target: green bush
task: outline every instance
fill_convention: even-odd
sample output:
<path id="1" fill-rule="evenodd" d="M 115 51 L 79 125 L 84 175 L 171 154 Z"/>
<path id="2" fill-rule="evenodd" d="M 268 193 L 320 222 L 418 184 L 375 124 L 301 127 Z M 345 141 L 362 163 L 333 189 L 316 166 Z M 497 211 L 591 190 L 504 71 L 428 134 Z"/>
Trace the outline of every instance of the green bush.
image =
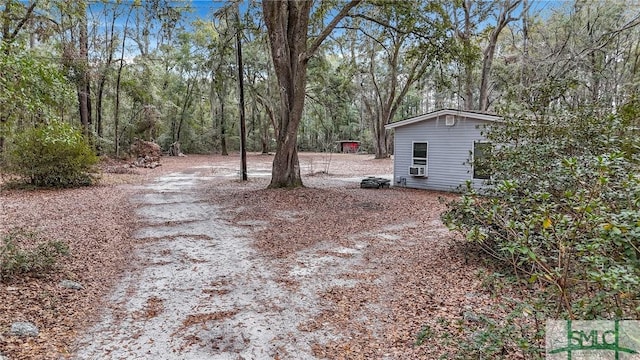
<path id="1" fill-rule="evenodd" d="M 0 243 L 0 281 L 6 281 L 20 275 L 27 274 L 35 276 L 41 276 L 54 269 L 59 257 L 64 255 L 68 255 L 69 251 L 68 246 L 64 243 L 60 241 L 49 241 L 37 243 L 34 247 L 27 248 L 22 244 L 37 241 L 35 234 L 22 231 L 15 231 L 3 237 Z"/>
<path id="2" fill-rule="evenodd" d="M 29 184 L 39 187 L 72 187 L 88 185 L 92 184 L 94 178 L 91 174 L 93 165 L 97 163 L 98 159 L 82 134 L 69 124 L 57 121 L 24 130 L 13 138 L 6 152 L 4 164 L 7 172 L 19 176 Z"/>
<path id="3" fill-rule="evenodd" d="M 531 302 L 547 304 L 548 316 L 587 319 L 637 318 L 640 310 L 640 153 L 640 141 L 637 132 L 638 107 L 631 103 L 616 115 L 598 116 L 587 113 L 532 119 L 512 119 L 489 132 L 488 136 L 496 146 L 492 154 L 493 186 L 482 195 L 469 188 L 461 199 L 451 204 L 444 218 L 449 227 L 465 234 L 467 239 L 476 243 L 493 259 L 497 259 L 511 269 L 513 274 L 533 290 Z"/>

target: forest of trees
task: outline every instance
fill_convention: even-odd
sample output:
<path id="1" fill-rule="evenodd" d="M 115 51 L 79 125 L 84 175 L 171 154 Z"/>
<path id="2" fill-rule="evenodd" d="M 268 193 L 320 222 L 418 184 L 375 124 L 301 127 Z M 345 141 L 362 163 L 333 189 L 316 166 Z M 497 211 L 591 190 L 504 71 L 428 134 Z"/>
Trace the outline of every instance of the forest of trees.
<path id="1" fill-rule="evenodd" d="M 385 124 L 444 108 L 494 113 L 503 117 L 501 124 L 487 133 L 491 185 L 481 195 L 470 187 L 450 203 L 442 218 L 450 229 L 462 233 L 474 256 L 481 253 L 500 271 L 485 280 L 499 298 L 501 285 L 522 291 L 524 301 L 514 301 L 505 323 L 475 321 L 489 330 L 472 332 L 474 359 L 504 355 L 504 341 L 534 358 L 542 358 L 543 319 L 640 319 L 640 53 L 640 6 L 621 1 L 447 0 L 306 0 L 186 1 L 156 0 L 5 0 L 0 3 L 0 173 L 18 171 L 34 186 L 74 186 L 91 184 L 90 168 L 103 156 L 125 158 L 137 138 L 156 142 L 165 152 L 177 143 L 185 153 L 219 153 L 223 155 L 240 150 L 241 114 L 246 118 L 247 150 L 274 154 L 270 188 L 302 187 L 298 151 L 332 151 L 338 140 L 357 140 L 377 158 L 388 158 L 393 147 Z M 54 165 L 54 160 L 73 165 L 68 169 Z M 244 108 L 238 106 L 243 93 Z"/>
<path id="2" fill-rule="evenodd" d="M 640 17 L 637 7 L 610 1 L 537 2 L 532 0 L 472 1 L 294 1 L 199 2 L 159 0 L 142 1 L 100 0 L 4 0 L 0 6 L 1 39 L 0 50 L 0 150 L 14 136 L 25 129 L 57 119 L 80 127 L 98 155 L 124 156 L 135 138 L 155 141 L 165 150 L 178 141 L 184 153 L 226 153 L 239 150 L 239 123 L 236 34 L 241 33 L 248 151 L 275 152 L 274 171 L 283 174 L 274 186 L 296 186 L 297 151 L 332 151 L 337 140 L 352 139 L 361 141 L 364 149 L 381 158 L 388 157 L 392 146 L 383 125 L 440 108 L 455 108 L 509 114 L 560 114 L 588 108 L 601 114 L 611 114 L 634 99 L 640 84 Z"/>

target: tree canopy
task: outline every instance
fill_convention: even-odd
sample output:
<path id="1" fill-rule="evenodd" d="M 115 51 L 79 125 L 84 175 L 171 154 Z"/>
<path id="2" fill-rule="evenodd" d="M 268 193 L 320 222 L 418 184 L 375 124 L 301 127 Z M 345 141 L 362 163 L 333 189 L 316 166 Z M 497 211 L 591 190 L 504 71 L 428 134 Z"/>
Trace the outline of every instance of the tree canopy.
<path id="1" fill-rule="evenodd" d="M 2 30 L 0 50 L 0 147 L 21 131 L 56 119 L 80 127 L 98 154 L 124 156 L 135 137 L 155 141 L 165 149 L 178 142 L 184 152 L 201 153 L 239 151 L 238 98 L 234 35 L 241 33 L 245 56 L 242 80 L 247 85 L 246 104 L 248 151 L 275 152 L 271 187 L 302 185 L 296 151 L 330 151 L 338 140 L 359 140 L 364 150 L 386 158 L 393 148 L 384 124 L 442 108 L 456 108 L 512 114 L 536 114 L 572 112 L 588 107 L 602 115 L 613 114 L 634 99 L 638 90 L 638 12 L 622 3 L 576 2 L 551 3 L 522 0 L 478 2 L 466 1 L 274 1 L 206 4 L 202 2 L 142 1 L 80 1 L 73 3 L 54 1 L 7 1 L 0 7 Z M 235 24 L 234 12 L 240 10 L 240 24 Z"/>

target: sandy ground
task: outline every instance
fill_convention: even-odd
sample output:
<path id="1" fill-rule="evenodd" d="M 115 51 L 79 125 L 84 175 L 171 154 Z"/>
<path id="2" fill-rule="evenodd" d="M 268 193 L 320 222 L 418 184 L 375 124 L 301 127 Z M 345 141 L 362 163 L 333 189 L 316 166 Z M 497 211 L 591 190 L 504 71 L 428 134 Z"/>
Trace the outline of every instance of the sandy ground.
<path id="1" fill-rule="evenodd" d="M 366 176 L 392 176 L 392 159 L 375 160 L 371 155 L 299 154 L 305 188 L 292 190 L 268 189 L 272 156 L 249 155 L 249 182 L 239 181 L 239 157 L 203 156 L 165 159 L 163 167 L 132 173 L 105 174 L 98 188 L 28 193 L 11 191 L 0 193 L 4 225 L 28 226 L 70 243 L 74 257 L 66 262 L 59 273 L 0 286 L 11 302 L 0 304 L 0 352 L 13 359 L 341 359 L 422 359 L 453 358 L 452 336 L 459 336 L 465 310 L 482 313 L 492 301 L 479 287 L 476 265 L 469 264 L 439 219 L 446 200 L 456 195 L 406 189 L 359 189 L 359 181 Z M 28 339 L 2 335 L 9 323 L 16 320 L 33 321 L 42 329 L 40 337 Z M 84 290 L 74 292 L 56 287 L 57 282 L 65 278 L 82 282 Z M 426 331 L 432 334 L 429 343 L 417 341 Z"/>
<path id="2" fill-rule="evenodd" d="M 315 250 L 299 252 L 289 275 L 301 285 L 293 289 L 282 284 L 268 259 L 259 255 L 252 245 L 251 233 L 268 226 L 268 222 L 246 220 L 235 226 L 221 211 L 221 207 L 208 201 L 202 194 L 206 182 L 222 178 L 235 178 L 238 174 L 232 163 L 198 166 L 187 171 L 167 174 L 146 185 L 137 187 L 139 194 L 132 199 L 138 206 L 136 213 L 145 225 L 134 234 L 138 240 L 150 240 L 136 250 L 136 267 L 123 278 L 109 298 L 108 306 L 101 319 L 77 345 L 76 359 L 271 359 L 282 357 L 301 359 L 315 359 L 311 345 L 337 339 L 336 335 L 322 329 L 300 332 L 298 326 L 313 320 L 320 312 L 319 294 L 335 286 L 350 286 L 355 280 L 342 280 L 339 276 L 352 272 L 366 243 L 358 243 L 353 247 L 321 247 L 328 253 L 344 254 L 349 256 L 315 256 Z M 362 178 L 326 176 L 321 183 L 352 183 Z M 269 169 L 257 167 L 248 172 L 251 177 L 265 177 Z M 307 174 L 313 174 L 313 160 L 307 160 Z M 327 165 L 320 158 L 315 165 L 325 170 Z M 392 174 L 376 174 L 390 178 Z"/>

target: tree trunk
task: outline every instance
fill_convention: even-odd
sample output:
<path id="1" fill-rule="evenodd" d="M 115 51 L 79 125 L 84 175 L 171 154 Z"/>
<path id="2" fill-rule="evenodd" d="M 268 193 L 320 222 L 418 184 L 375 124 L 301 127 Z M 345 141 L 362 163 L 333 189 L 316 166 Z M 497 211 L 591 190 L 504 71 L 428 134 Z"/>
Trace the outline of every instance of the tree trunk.
<path id="1" fill-rule="evenodd" d="M 262 154 L 268 154 L 269 150 L 270 135 L 269 132 L 269 125 L 273 126 L 275 130 L 277 126 L 275 116 L 273 111 L 265 100 L 263 100 L 261 96 L 257 96 L 256 99 L 264 108 L 267 115 L 266 120 L 262 117 L 260 112 L 257 112 L 258 123 L 260 124 L 260 133 Z M 277 130 L 276 135 L 277 137 Z"/>
<path id="2" fill-rule="evenodd" d="M 313 4 L 312 0 L 264 0 L 262 4 L 264 17 L 270 44 L 272 58 L 280 92 L 280 114 L 277 138 L 276 153 L 273 164 L 270 188 L 290 188 L 303 186 L 301 177 L 297 151 L 297 134 L 303 111 L 305 96 L 306 72 L 309 58 L 315 53 L 322 42 L 332 31 L 340 20 L 348 14 L 349 10 L 358 4 L 361 0 L 354 0 L 346 4 L 319 34 L 311 44 L 307 44 L 310 13 Z"/>
<path id="3" fill-rule="evenodd" d="M 85 137 L 90 140 L 92 122 L 91 115 L 90 83 L 89 78 L 88 44 L 88 37 L 87 20 L 85 6 L 81 6 L 82 13 L 79 25 L 80 29 L 79 44 L 79 56 L 80 56 L 78 68 L 80 73 L 77 88 L 77 92 L 79 104 L 79 111 L 81 123 Z"/>
<path id="4" fill-rule="evenodd" d="M 100 142 L 103 136 L 103 102 L 104 88 L 106 77 L 105 77 L 100 80 L 97 91 L 96 108 L 96 133 L 98 140 L 96 143 L 96 150 L 98 155 L 101 155 L 102 151 L 102 146 L 101 148 Z"/>
<path id="5" fill-rule="evenodd" d="M 247 170 L 246 147 L 246 122 L 245 115 L 244 92 L 243 62 L 241 34 L 242 31 L 239 14 L 239 7 L 236 8 L 235 18 L 237 27 L 236 38 L 236 53 L 238 76 L 238 106 L 240 121 L 240 141 L 241 163 L 242 180 L 247 182 Z"/>
<path id="6" fill-rule="evenodd" d="M 380 159 L 389 158 L 388 147 L 386 132 L 382 131 L 377 137 L 375 149 L 375 157 L 376 159 Z"/>
<path id="7" fill-rule="evenodd" d="M 105 39 L 108 39 L 107 52 L 104 68 L 100 75 L 97 88 L 96 109 L 96 132 L 98 140 L 96 143 L 96 150 L 98 155 L 102 155 L 102 150 L 101 141 L 104 135 L 103 132 L 104 129 L 103 122 L 104 117 L 103 112 L 104 90 L 106 85 L 107 75 L 112 63 L 115 50 L 114 43 L 115 45 L 115 24 L 117 17 L 114 9 L 114 13 L 109 28 L 105 28 Z"/>
<path id="8" fill-rule="evenodd" d="M 121 84 L 122 74 L 124 66 L 125 42 L 123 38 L 121 54 L 119 61 L 119 66 L 118 68 L 116 80 L 114 118 L 114 138 L 115 154 L 118 158 L 120 154 L 119 139 L 119 127 L 120 105 L 120 100 Z M 125 29 L 126 31 L 126 24 Z"/>
<path id="9" fill-rule="evenodd" d="M 465 87 L 464 110 L 473 110 L 473 73 L 474 63 L 473 58 L 471 55 L 472 51 L 471 38 L 472 29 L 470 9 L 471 5 L 470 0 L 465 0 L 464 5 L 465 23 L 464 30 L 464 34 L 460 34 L 463 42 L 463 46 L 465 74 Z"/>
<path id="10" fill-rule="evenodd" d="M 479 111 L 487 111 L 489 104 L 489 85 L 490 75 L 496 47 L 497 39 L 497 33 L 494 37 L 492 33 L 490 41 L 487 47 L 484 52 L 481 80 L 479 98 Z"/>
<path id="11" fill-rule="evenodd" d="M 311 1 L 263 1 L 263 7 L 266 25 L 270 40 L 271 53 L 280 91 L 280 101 L 281 105 L 276 150 L 272 170 L 271 188 L 287 188 L 304 186 L 301 179 L 297 149 L 297 132 L 302 116 L 305 96 L 306 72 L 308 60 L 305 54 L 307 39 L 307 32 Z"/>
<path id="12" fill-rule="evenodd" d="M 261 154 L 268 154 L 268 144 L 269 136 L 268 125 L 267 121 L 263 117 L 256 104 L 254 108 L 253 112 L 258 129 L 261 149 Z"/>
<path id="13" fill-rule="evenodd" d="M 114 118 L 114 150 L 117 159 L 119 156 L 120 151 L 119 142 L 119 122 L 120 108 L 120 93 L 122 72 L 124 65 L 124 61 L 123 57 L 121 57 L 116 79 L 115 99 Z"/>
<path id="14" fill-rule="evenodd" d="M 464 106 L 464 110 L 473 110 L 473 69 L 471 64 L 465 64 L 465 93 Z"/>
<path id="15" fill-rule="evenodd" d="M 375 140 L 374 144 L 375 156 L 376 159 L 384 159 L 389 157 L 388 144 L 388 136 L 385 127 L 386 124 L 390 123 L 391 116 L 391 109 L 384 105 L 390 105 L 385 103 L 380 110 L 376 111 L 376 120 L 374 126 L 374 132 Z"/>
<path id="16" fill-rule="evenodd" d="M 219 93 L 220 113 L 220 137 L 221 155 L 226 156 L 228 155 L 226 140 L 226 133 L 225 108 L 223 92 L 222 91 Z"/>
<path id="17" fill-rule="evenodd" d="M 525 10 L 522 16 L 522 44 L 523 52 L 521 62 L 521 84 L 523 88 L 527 88 L 529 85 L 529 71 L 528 67 L 529 61 L 529 16 L 528 14 L 529 4 L 528 0 L 523 0 L 523 7 Z"/>
<path id="18" fill-rule="evenodd" d="M 215 121 L 217 113 L 216 98 L 217 98 L 215 90 L 215 72 L 213 69 L 211 72 L 211 77 L 209 91 L 209 97 L 210 107 L 212 122 L 212 131 L 214 143 L 215 145 L 216 135 L 216 121 Z"/>
<path id="19" fill-rule="evenodd" d="M 272 167 L 272 179 L 269 188 L 291 188 L 303 186 L 300 173 L 299 160 L 298 160 L 296 135 L 287 137 L 283 142 L 281 138 L 278 141 Z"/>
<path id="20" fill-rule="evenodd" d="M 186 113 L 188 109 L 191 105 L 193 100 L 193 94 L 195 86 L 192 81 L 187 80 L 187 89 L 181 110 L 179 120 L 176 131 L 174 141 L 175 142 L 179 143 L 180 141 L 181 132 L 183 124 L 186 118 Z"/>
<path id="21" fill-rule="evenodd" d="M 483 62 L 480 87 L 479 96 L 479 111 L 486 111 L 489 106 L 489 85 L 493 61 L 498 39 L 501 32 L 510 22 L 517 20 L 518 19 L 511 16 L 514 10 L 521 4 L 523 0 L 515 0 L 512 2 L 509 0 L 501 4 L 500 15 L 499 13 L 497 24 L 490 34 L 489 42 L 483 53 Z M 524 11 L 528 11 L 528 9 L 524 9 Z"/>

